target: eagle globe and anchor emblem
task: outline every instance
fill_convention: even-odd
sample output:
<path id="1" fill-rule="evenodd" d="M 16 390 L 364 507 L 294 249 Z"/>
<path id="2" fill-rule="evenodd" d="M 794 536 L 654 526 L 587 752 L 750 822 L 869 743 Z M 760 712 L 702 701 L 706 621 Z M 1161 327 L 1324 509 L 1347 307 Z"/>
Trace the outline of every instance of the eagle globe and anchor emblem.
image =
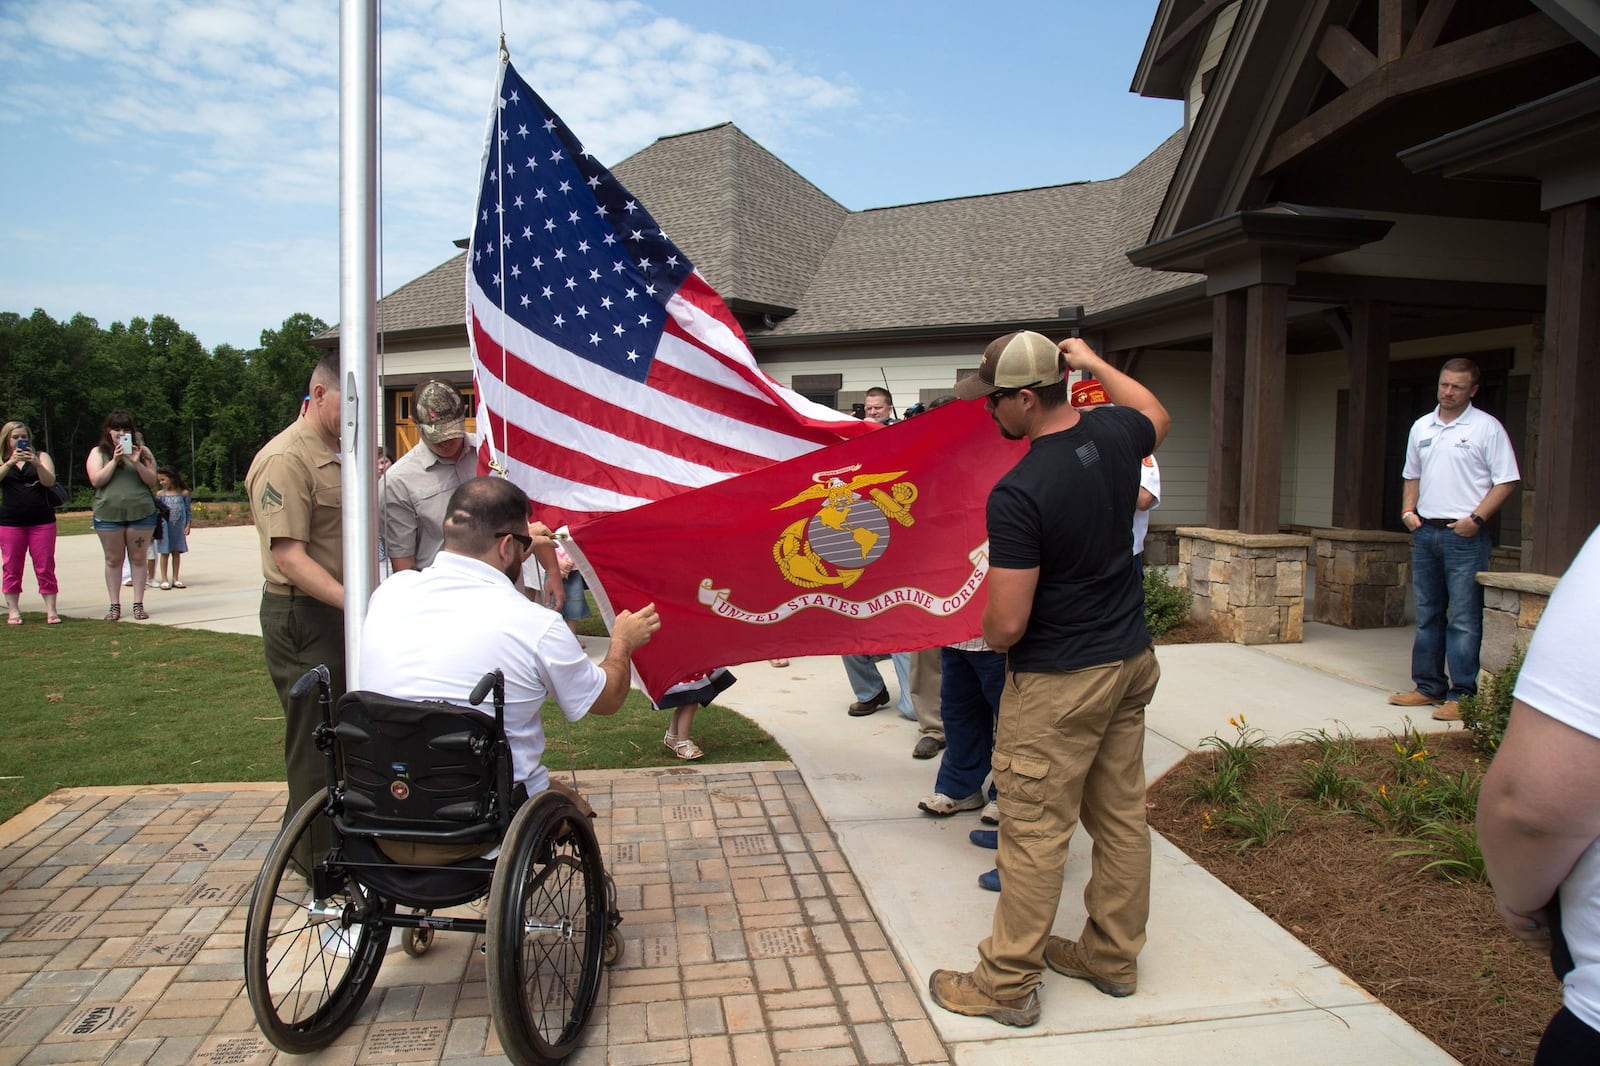
<path id="1" fill-rule="evenodd" d="M 910 510 L 919 493 L 914 483 L 898 481 L 907 471 L 860 475 L 858 465 L 813 474 L 813 485 L 773 509 L 780 510 L 812 501 L 821 501 L 817 513 L 788 524 L 773 547 L 773 558 L 786 580 L 805 589 L 835 584 L 848 589 L 872 563 L 881 558 L 890 546 L 893 524 L 909 527 L 915 523 Z"/>

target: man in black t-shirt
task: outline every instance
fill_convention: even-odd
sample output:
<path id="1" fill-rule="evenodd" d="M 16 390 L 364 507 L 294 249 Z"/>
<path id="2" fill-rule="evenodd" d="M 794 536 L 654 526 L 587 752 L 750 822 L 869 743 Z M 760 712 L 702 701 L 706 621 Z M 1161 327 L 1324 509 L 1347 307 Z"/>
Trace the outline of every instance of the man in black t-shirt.
<path id="1" fill-rule="evenodd" d="M 1073 337 L 1058 346 L 1040 334 L 1019 331 L 989 344 L 978 371 L 956 385 L 961 399 L 984 398 L 1003 436 L 1029 440 L 1029 451 L 993 488 L 986 507 L 991 561 L 982 634 L 991 647 L 1009 654 L 992 764 L 999 795 L 999 896 L 991 936 L 979 945 L 980 963 L 972 973 L 936 969 L 930 976 L 930 994 L 946 1010 L 1028 1026 L 1040 1017 L 1038 990 L 1044 965 L 1116 997 L 1133 994 L 1149 908 L 1150 842 L 1145 818 L 1144 713 L 1159 677 L 1132 555 L 1131 527 L 1138 496 L 1140 462 L 1165 438 L 1171 419 L 1156 397 Z M 1069 841 L 1080 819 L 1093 837 L 1091 878 L 1083 896 L 1088 919 L 1076 941 L 1049 935 L 1059 902 Z M 1068 403 L 1067 368 L 1098 377 L 1114 406 L 1080 412 Z"/>

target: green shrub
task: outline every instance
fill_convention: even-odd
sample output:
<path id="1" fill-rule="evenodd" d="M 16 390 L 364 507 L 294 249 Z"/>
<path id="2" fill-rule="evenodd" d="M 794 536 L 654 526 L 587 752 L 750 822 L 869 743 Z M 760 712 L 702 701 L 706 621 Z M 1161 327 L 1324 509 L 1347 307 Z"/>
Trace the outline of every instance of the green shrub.
<path id="1" fill-rule="evenodd" d="M 1464 727 L 1472 735 L 1474 745 L 1480 750 L 1491 755 L 1495 752 L 1502 741 L 1511 710 L 1513 693 L 1526 650 L 1520 644 L 1514 647 L 1506 665 L 1482 684 L 1477 694 L 1463 697 L 1459 703 L 1461 717 Z"/>
<path id="2" fill-rule="evenodd" d="M 1425 792 L 1419 784 L 1419 809 L 1425 813 L 1430 813 L 1438 820 L 1454 820 L 1470 824 L 1475 821 L 1482 774 L 1464 770 L 1455 777 L 1440 774 L 1428 777 Z"/>
<path id="3" fill-rule="evenodd" d="M 1362 761 L 1362 752 L 1354 734 L 1341 723 L 1331 732 L 1325 728 L 1319 728 L 1314 732 L 1305 729 L 1289 736 L 1286 740 L 1308 744 L 1316 750 L 1320 762 L 1333 765 L 1354 766 Z"/>
<path id="4" fill-rule="evenodd" d="M 1292 830 L 1297 805 L 1284 802 L 1280 796 L 1271 795 L 1260 798 L 1241 801 L 1234 808 L 1223 813 L 1217 822 L 1241 837 L 1236 847 L 1240 852 L 1252 846 L 1264 846 Z"/>
<path id="5" fill-rule="evenodd" d="M 1173 586 L 1167 579 L 1164 570 L 1155 567 L 1145 568 L 1143 583 L 1145 619 L 1152 637 L 1159 637 L 1188 618 L 1192 601 L 1192 593 L 1187 589 Z"/>
<path id="6" fill-rule="evenodd" d="M 1450 820 L 1435 820 L 1421 824 L 1415 837 L 1397 839 L 1390 842 L 1412 845 L 1390 854 L 1389 861 L 1403 857 L 1429 859 L 1420 869 L 1424 872 L 1431 871 L 1454 884 L 1469 881 L 1483 883 L 1488 880 L 1474 824 Z"/>
<path id="7" fill-rule="evenodd" d="M 1377 809 L 1365 808 L 1356 812 L 1378 827 L 1397 832 L 1412 832 L 1429 820 L 1428 808 L 1423 796 L 1425 785 L 1416 786 L 1397 783 L 1392 790 L 1384 783 L 1368 794 Z"/>
<path id="8" fill-rule="evenodd" d="M 1231 760 L 1218 759 L 1210 776 L 1197 776 L 1190 784 L 1188 797 L 1208 804 L 1228 806 L 1238 802 L 1242 798 L 1245 766 Z"/>
<path id="9" fill-rule="evenodd" d="M 1199 743 L 1199 748 L 1211 748 L 1218 752 L 1221 764 L 1236 767 L 1241 775 L 1247 774 L 1255 760 L 1268 741 L 1262 729 L 1250 727 L 1242 714 L 1229 718 L 1229 723 L 1236 730 L 1237 738 L 1230 742 L 1215 734 L 1202 739 Z"/>
<path id="10" fill-rule="evenodd" d="M 1390 761 L 1397 782 L 1426 782 L 1430 775 L 1432 754 L 1428 746 L 1429 739 L 1411 721 L 1408 715 L 1404 721 L 1404 728 L 1401 734 L 1389 733 L 1393 750 Z"/>
<path id="11" fill-rule="evenodd" d="M 1346 773 L 1338 760 L 1326 756 L 1320 760 L 1307 759 L 1302 761 L 1296 772 L 1297 781 L 1304 795 L 1323 807 L 1337 811 L 1359 810 L 1366 790 L 1359 779 Z"/>

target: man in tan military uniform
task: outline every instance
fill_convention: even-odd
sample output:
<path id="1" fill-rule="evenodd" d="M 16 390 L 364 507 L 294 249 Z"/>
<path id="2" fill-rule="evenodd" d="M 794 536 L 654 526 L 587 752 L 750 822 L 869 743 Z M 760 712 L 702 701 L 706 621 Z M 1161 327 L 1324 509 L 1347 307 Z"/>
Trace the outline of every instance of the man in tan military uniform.
<path id="1" fill-rule="evenodd" d="M 266 664 L 285 711 L 285 757 L 289 790 L 285 821 L 325 784 L 324 758 L 314 745 L 313 732 L 321 717 L 316 694 L 292 701 L 288 690 L 299 677 L 320 663 L 328 666 L 335 700 L 345 691 L 345 671 L 342 557 L 341 467 L 339 460 L 340 399 L 338 355 L 330 352 L 313 370 L 302 415 L 258 451 L 246 476 L 247 489 L 260 542 L 264 584 L 260 620 Z M 313 850 L 326 850 L 326 840 L 313 842 Z M 317 857 L 309 854 L 298 857 L 309 865 Z"/>

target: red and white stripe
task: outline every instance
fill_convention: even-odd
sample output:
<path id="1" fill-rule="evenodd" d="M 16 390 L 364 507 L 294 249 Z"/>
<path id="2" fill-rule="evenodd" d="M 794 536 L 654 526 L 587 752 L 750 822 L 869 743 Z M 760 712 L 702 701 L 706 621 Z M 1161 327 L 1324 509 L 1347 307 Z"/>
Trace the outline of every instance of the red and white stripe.
<path id="1" fill-rule="evenodd" d="M 738 326 L 715 291 L 695 272 L 666 303 L 670 318 L 645 383 L 616 374 L 521 326 L 478 287 L 470 269 L 467 273 L 468 326 L 478 387 L 480 434 L 510 478 L 529 494 L 538 518 L 555 529 L 697 488 L 878 428 L 808 400 L 777 383 L 759 369 Z M 483 455 L 479 468 L 487 469 L 490 455 Z"/>

